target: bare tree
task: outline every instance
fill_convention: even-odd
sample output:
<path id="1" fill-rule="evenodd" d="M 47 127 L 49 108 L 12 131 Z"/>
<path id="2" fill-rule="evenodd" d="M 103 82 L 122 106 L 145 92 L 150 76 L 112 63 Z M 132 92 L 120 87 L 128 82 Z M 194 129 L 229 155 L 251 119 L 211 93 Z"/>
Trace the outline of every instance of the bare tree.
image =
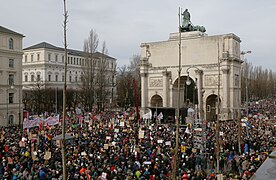
<path id="1" fill-rule="evenodd" d="M 86 107 L 88 111 L 92 111 L 95 100 L 95 95 L 96 75 L 96 63 L 98 59 L 94 56 L 97 50 L 99 42 L 98 35 L 92 28 L 91 30 L 88 37 L 88 38 L 84 40 L 84 45 L 83 49 L 85 58 L 83 64 L 82 62 L 83 69 L 83 73 L 81 79 L 81 88 L 82 90 L 81 97 L 83 105 Z"/>
<path id="2" fill-rule="evenodd" d="M 127 66 L 125 65 L 119 68 L 119 71 L 117 77 L 117 92 L 118 102 L 119 106 L 127 108 L 127 107 L 131 106 L 135 106 L 135 102 L 136 98 L 134 94 L 134 81 L 136 81 L 137 85 L 137 94 L 138 98 L 136 99 L 140 99 L 141 95 L 141 90 L 140 73 L 139 66 L 140 60 L 140 56 L 136 55 L 134 55 L 131 60 L 129 65 Z M 137 103 L 140 104 L 140 103 L 141 102 Z"/>
<path id="3" fill-rule="evenodd" d="M 96 67 L 98 68 L 97 77 L 96 91 L 97 99 L 98 110 L 103 111 L 106 103 L 107 103 L 108 99 L 107 98 L 111 93 L 110 91 L 112 83 L 111 81 L 112 76 L 112 72 L 109 64 L 110 62 L 107 55 L 108 54 L 108 50 L 106 46 L 106 42 L 104 41 L 102 45 L 102 48 L 101 53 L 103 54 L 99 54 L 98 66 Z"/>

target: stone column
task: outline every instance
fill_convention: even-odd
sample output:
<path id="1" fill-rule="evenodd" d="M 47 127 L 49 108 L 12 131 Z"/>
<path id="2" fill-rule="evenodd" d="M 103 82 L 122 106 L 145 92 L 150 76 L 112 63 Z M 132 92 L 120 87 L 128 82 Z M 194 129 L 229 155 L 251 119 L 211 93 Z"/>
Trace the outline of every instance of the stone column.
<path id="1" fill-rule="evenodd" d="M 147 107 L 148 101 L 148 74 L 146 73 L 141 73 L 141 108 L 144 109 L 145 109 L 146 105 Z"/>
<path id="2" fill-rule="evenodd" d="M 164 71 L 162 72 L 163 76 L 163 107 L 167 107 L 168 105 L 168 72 L 166 71 Z"/>
<path id="3" fill-rule="evenodd" d="M 229 109 L 230 111 L 229 102 L 230 93 L 229 82 L 229 68 L 223 68 L 222 71 L 223 72 L 222 75 L 222 83 L 223 91 L 222 95 L 223 94 L 222 110 L 221 114 L 222 112 L 222 119 L 224 120 L 228 120 L 230 118 L 229 115 Z"/>
<path id="4" fill-rule="evenodd" d="M 195 71 L 198 76 L 198 98 L 199 112 L 199 116 L 201 120 L 204 120 L 204 115 L 203 100 L 203 71 L 201 70 L 197 70 Z"/>

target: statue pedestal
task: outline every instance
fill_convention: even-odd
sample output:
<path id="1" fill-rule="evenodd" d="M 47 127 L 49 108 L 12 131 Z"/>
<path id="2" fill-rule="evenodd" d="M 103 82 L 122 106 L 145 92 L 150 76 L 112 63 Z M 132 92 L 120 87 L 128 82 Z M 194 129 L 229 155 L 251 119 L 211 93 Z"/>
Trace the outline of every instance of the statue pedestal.
<path id="1" fill-rule="evenodd" d="M 193 31 L 189 32 L 181 32 L 181 39 L 187 39 L 201 37 L 208 36 L 207 34 L 199 31 Z M 170 33 L 169 40 L 179 40 L 179 32 L 175 33 Z"/>

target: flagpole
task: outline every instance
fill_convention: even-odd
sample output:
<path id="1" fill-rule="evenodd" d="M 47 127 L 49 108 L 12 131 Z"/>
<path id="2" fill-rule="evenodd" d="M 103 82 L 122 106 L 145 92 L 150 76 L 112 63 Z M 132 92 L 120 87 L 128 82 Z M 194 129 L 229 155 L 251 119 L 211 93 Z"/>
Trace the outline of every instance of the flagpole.
<path id="1" fill-rule="evenodd" d="M 178 161 L 178 157 L 179 143 L 179 129 L 180 111 L 180 89 L 181 67 L 181 33 L 180 20 L 180 16 L 182 12 L 180 11 L 182 11 L 179 7 L 179 15 L 178 13 L 179 21 L 179 58 L 178 81 L 178 97 L 177 106 L 175 122 L 176 124 L 176 143 L 174 151 L 174 160 L 172 172 L 172 179 L 175 180 L 177 179 Z"/>

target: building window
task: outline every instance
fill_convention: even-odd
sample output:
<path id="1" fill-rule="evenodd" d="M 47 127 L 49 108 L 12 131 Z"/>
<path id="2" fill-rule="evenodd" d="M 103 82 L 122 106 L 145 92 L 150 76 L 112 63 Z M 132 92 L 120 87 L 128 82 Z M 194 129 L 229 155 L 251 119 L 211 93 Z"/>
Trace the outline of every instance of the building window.
<path id="1" fill-rule="evenodd" d="M 58 59 L 58 55 L 55 55 L 55 60 L 57 63 Z"/>
<path id="2" fill-rule="evenodd" d="M 69 77 L 69 81 L 71 82 L 72 81 L 72 77 L 70 75 Z"/>
<path id="3" fill-rule="evenodd" d="M 9 59 L 9 68 L 14 68 L 14 59 Z"/>
<path id="4" fill-rule="evenodd" d="M 62 56 L 62 63 L 64 63 L 64 56 Z"/>
<path id="5" fill-rule="evenodd" d="M 64 82 L 64 75 L 62 75 L 62 82 Z"/>
<path id="6" fill-rule="evenodd" d="M 48 77 L 48 81 L 51 81 L 51 75 L 49 73 Z"/>
<path id="7" fill-rule="evenodd" d="M 70 65 L 71 64 L 73 64 L 73 57 L 71 57 Z"/>
<path id="8" fill-rule="evenodd" d="M 25 75 L 25 82 L 29 81 L 28 80 L 28 75 Z"/>
<path id="9" fill-rule="evenodd" d="M 13 39 L 11 37 L 9 40 L 9 49 L 13 49 Z"/>
<path id="10" fill-rule="evenodd" d="M 14 103 L 14 93 L 9 93 L 9 104 Z"/>
<path id="11" fill-rule="evenodd" d="M 13 125 L 14 116 L 13 115 L 9 115 L 8 120 L 8 125 Z"/>
<path id="12" fill-rule="evenodd" d="M 40 81 L 40 75 L 37 75 L 37 81 Z"/>
<path id="13" fill-rule="evenodd" d="M 11 86 L 14 85 L 14 75 L 13 74 L 9 74 L 8 84 Z"/>
<path id="14" fill-rule="evenodd" d="M 27 62 L 27 55 L 25 55 L 25 62 Z"/>
<path id="15" fill-rule="evenodd" d="M 33 83 L 34 79 L 34 75 L 31 75 L 31 80 Z"/>
<path id="16" fill-rule="evenodd" d="M 37 54 L 37 61 L 40 61 L 40 54 Z"/>
<path id="17" fill-rule="evenodd" d="M 74 66 L 76 63 L 76 58 L 74 58 Z"/>
<path id="18" fill-rule="evenodd" d="M 56 75 L 55 78 L 56 82 L 58 82 L 58 75 Z"/>
<path id="19" fill-rule="evenodd" d="M 33 62 L 33 53 L 31 56 L 31 62 Z"/>
<path id="20" fill-rule="evenodd" d="M 48 61 L 51 61 L 51 54 L 48 54 Z"/>
<path id="21" fill-rule="evenodd" d="M 207 112 L 211 112 L 211 106 L 209 105 L 207 105 Z"/>
<path id="22" fill-rule="evenodd" d="M 77 80 L 77 76 L 75 76 L 75 82 L 79 81 Z"/>
<path id="23" fill-rule="evenodd" d="M 69 65 L 70 63 L 69 56 L 67 62 Z"/>

